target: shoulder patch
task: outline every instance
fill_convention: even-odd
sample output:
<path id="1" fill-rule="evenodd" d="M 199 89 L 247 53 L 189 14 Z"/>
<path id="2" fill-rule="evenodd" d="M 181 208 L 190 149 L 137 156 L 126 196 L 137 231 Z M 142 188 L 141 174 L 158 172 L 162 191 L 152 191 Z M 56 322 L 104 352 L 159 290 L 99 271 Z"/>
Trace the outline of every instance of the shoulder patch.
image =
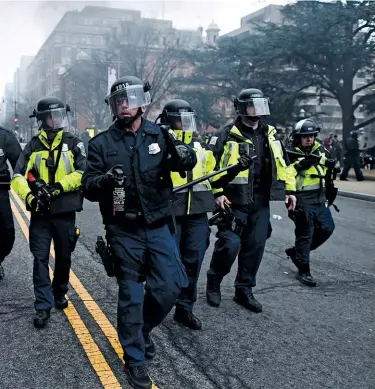
<path id="1" fill-rule="evenodd" d="M 209 145 L 216 145 L 218 138 L 217 136 L 212 136 L 209 142 Z"/>
<path id="2" fill-rule="evenodd" d="M 86 150 L 83 142 L 79 142 L 77 145 L 78 148 L 80 149 L 82 156 L 86 157 Z"/>

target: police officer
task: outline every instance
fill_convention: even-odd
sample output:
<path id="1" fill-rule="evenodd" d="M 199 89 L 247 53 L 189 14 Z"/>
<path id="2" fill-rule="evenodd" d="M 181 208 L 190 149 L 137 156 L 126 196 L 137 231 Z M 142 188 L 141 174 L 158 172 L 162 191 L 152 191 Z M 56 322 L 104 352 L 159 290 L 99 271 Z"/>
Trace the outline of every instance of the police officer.
<path id="1" fill-rule="evenodd" d="M 286 250 L 287 256 L 291 258 L 298 270 L 296 277 L 301 283 L 312 287 L 316 286 L 316 282 L 310 272 L 310 251 L 316 249 L 320 246 L 330 237 L 333 232 L 335 227 L 330 210 L 326 205 L 326 198 L 325 181 L 331 179 L 326 175 L 331 173 L 327 167 L 329 163 L 334 164 L 334 161 L 329 161 L 330 156 L 327 150 L 320 143 L 315 140 L 316 135 L 319 133 L 319 129 L 312 119 L 305 119 L 298 122 L 295 126 L 293 134 L 293 141 L 290 156 L 293 163 L 287 167 L 288 173 L 296 176 L 296 186 L 297 208 L 289 214 L 295 224 L 295 246 Z"/>
<path id="2" fill-rule="evenodd" d="M 192 312 L 194 304 L 197 298 L 197 284 L 201 267 L 205 253 L 209 245 L 210 229 L 208 225 L 207 212 L 214 210 L 215 202 L 209 181 L 208 180 L 173 195 L 173 211 L 176 218 L 176 231 L 174 235 L 189 282 L 188 287 L 183 289 L 177 301 L 174 319 L 189 328 L 195 330 L 201 330 L 201 322 Z M 160 122 L 172 129 L 178 140 L 190 145 L 196 153 L 197 163 L 193 170 L 189 170 L 182 176 L 175 171 L 171 175 L 174 187 L 178 187 L 209 174 L 214 170 L 216 161 L 212 151 L 208 149 L 205 143 L 201 144 L 198 139 L 195 113 L 188 102 L 184 100 L 177 99 L 168 102 L 164 107 L 160 116 Z"/>
<path id="3" fill-rule="evenodd" d="M 110 94 L 106 100 L 115 119 L 109 130 L 98 135 L 89 142 L 88 167 L 83 178 L 84 196 L 91 201 L 98 201 L 105 225 L 107 241 L 116 257 L 116 275 L 119 286 L 118 315 L 118 336 L 124 351 L 125 369 L 130 384 L 136 388 L 151 388 L 152 383 L 145 367 L 145 358 L 152 358 L 155 354 L 155 347 L 150 334 L 153 328 L 160 324 L 173 307 L 182 287 L 186 287 L 187 283 L 186 275 L 178 253 L 178 249 L 169 229 L 172 190 L 171 171 L 184 171 L 193 169 L 196 162 L 195 152 L 189 147 L 171 137 L 167 131 L 162 131 L 158 125 L 142 118 L 147 106 L 150 102 L 149 83 L 143 83 L 138 77 L 129 76 L 118 79 L 112 86 Z M 114 212 L 114 194 L 124 189 L 122 211 Z M 123 170 L 123 185 L 114 179 L 120 176 L 119 167 Z M 142 283 L 146 280 L 145 293 Z"/>
<path id="4" fill-rule="evenodd" d="M 0 234 L 1 238 L 0 243 L 0 281 L 4 276 L 4 271 L 2 264 L 6 256 L 10 255 L 15 239 L 15 231 L 12 212 L 9 199 L 10 179 L 10 174 L 7 163 L 8 160 L 14 170 L 21 151 L 21 147 L 16 138 L 14 133 L 0 126 Z"/>
<path id="5" fill-rule="evenodd" d="M 234 105 L 238 115 L 233 124 L 226 127 L 210 140 L 220 168 L 236 163 L 241 154 L 241 149 L 249 148 L 253 162 L 251 167 L 242 171 L 233 169 L 213 178 L 212 182 L 216 198 L 216 205 L 221 208 L 230 205 L 235 222 L 219 224 L 216 243 L 209 269 L 207 275 L 207 300 L 210 305 L 218 307 L 221 301 L 220 285 L 223 278 L 230 270 L 238 254 L 238 269 L 235 285 L 236 290 L 234 301 L 254 312 L 262 312 L 262 306 L 255 298 L 251 290 L 256 284 L 256 275 L 263 256 L 266 241 L 270 234 L 270 215 L 269 200 L 285 200 L 288 209 L 293 209 L 296 201 L 292 191 L 296 179 L 292 176 L 288 177 L 286 171 L 287 157 L 281 142 L 275 139 L 276 129 L 261 121 L 261 117 L 270 114 L 268 100 L 259 89 L 244 89 L 234 101 Z"/>
<path id="6" fill-rule="evenodd" d="M 30 117 L 36 117 L 40 128 L 40 133 L 32 138 L 25 147 L 18 161 L 12 182 L 12 187 L 25 202 L 27 209 L 31 212 L 30 229 L 30 249 L 34 257 L 33 278 L 36 314 L 34 318 L 34 326 L 38 328 L 44 328 L 50 316 L 50 311 L 54 305 L 59 310 L 65 309 L 69 305 L 64 295 L 67 293 L 71 263 L 71 254 L 74 250 L 77 237 L 75 222 L 75 213 L 82 210 L 83 197 L 80 189 L 82 175 L 86 165 L 86 155 L 83 143 L 76 137 L 64 130 L 68 127 L 68 119 L 67 112 L 69 108 L 59 99 L 55 97 L 46 97 L 39 101 L 36 109 Z M 51 240 L 53 239 L 55 249 L 55 267 L 53 280 L 51 285 L 48 266 Z"/>

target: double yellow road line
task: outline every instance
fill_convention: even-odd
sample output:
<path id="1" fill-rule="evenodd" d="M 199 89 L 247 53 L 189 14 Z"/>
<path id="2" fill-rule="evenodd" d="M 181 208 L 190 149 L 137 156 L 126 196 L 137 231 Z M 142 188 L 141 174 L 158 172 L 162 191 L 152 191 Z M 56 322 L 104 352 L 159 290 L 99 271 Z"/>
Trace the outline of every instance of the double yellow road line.
<path id="1" fill-rule="evenodd" d="M 69 307 L 63 311 L 67 317 L 91 364 L 101 383 L 105 389 L 117 389 L 122 387 L 87 327 L 78 313 L 73 303 L 69 300 Z M 109 320 L 72 270 L 70 271 L 70 284 L 72 288 L 77 294 L 105 336 L 122 362 L 122 349 L 118 339 L 117 332 Z M 29 239 L 28 227 L 15 203 L 16 202 L 27 219 L 30 220 L 30 216 L 23 203 L 16 193 L 12 189 L 11 206 L 12 210 L 21 229 L 28 242 Z M 53 244 L 52 243 L 50 253 L 53 259 L 55 259 L 55 253 Z M 158 389 L 157 385 L 153 384 L 152 389 Z M 50 273 L 52 276 L 52 270 L 50 266 Z"/>

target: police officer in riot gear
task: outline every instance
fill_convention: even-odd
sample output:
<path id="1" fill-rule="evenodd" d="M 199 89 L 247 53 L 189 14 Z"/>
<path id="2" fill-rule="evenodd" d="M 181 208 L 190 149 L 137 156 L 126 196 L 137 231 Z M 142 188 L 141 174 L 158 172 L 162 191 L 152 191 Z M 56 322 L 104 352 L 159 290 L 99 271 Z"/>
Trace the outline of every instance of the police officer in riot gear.
<path id="1" fill-rule="evenodd" d="M 287 256 L 291 258 L 298 270 L 296 277 L 302 284 L 315 287 L 316 283 L 310 272 L 310 251 L 317 249 L 332 235 L 335 227 L 330 210 L 326 205 L 326 191 L 330 190 L 332 170 L 335 161 L 330 160 L 330 154 L 315 138 L 320 131 L 313 119 L 304 119 L 297 123 L 292 134 L 293 140 L 290 156 L 292 164 L 287 167 L 288 172 L 296 177 L 295 189 L 297 200 L 296 210 L 289 213 L 295 224 L 295 246 L 286 250 Z"/>
<path id="2" fill-rule="evenodd" d="M 178 322 L 193 330 L 201 330 L 201 321 L 192 313 L 194 304 L 197 298 L 197 284 L 201 267 L 205 253 L 209 245 L 210 229 L 208 225 L 207 212 L 214 210 L 215 202 L 209 181 L 208 180 L 176 194 L 173 197 L 173 211 L 176 218 L 176 230 L 174 235 L 188 279 L 189 285 L 182 290 L 176 304 L 174 319 Z M 182 176 L 176 172 L 172 172 L 171 176 L 174 187 L 178 187 L 208 174 L 214 171 L 216 161 L 212 151 L 208 150 L 206 144 L 199 143 L 194 111 L 188 102 L 179 98 L 166 103 L 160 116 L 160 123 L 172 129 L 177 139 L 191 146 L 196 153 L 197 163 L 193 169 L 186 172 Z"/>
<path id="3" fill-rule="evenodd" d="M 211 306 L 219 307 L 221 300 L 220 284 L 223 278 L 230 270 L 238 254 L 238 271 L 235 283 L 236 290 L 234 300 L 241 305 L 254 312 L 262 312 L 262 306 L 255 298 L 251 290 L 256 284 L 256 275 L 262 259 L 266 241 L 271 232 L 269 219 L 270 215 L 269 201 L 285 201 L 289 209 L 294 209 L 296 200 L 293 193 L 295 178 L 287 176 L 286 167 L 288 159 L 281 142 L 275 139 L 276 129 L 264 123 L 260 118 L 270 114 L 268 100 L 259 89 L 244 89 L 234 101 L 234 105 L 238 115 L 235 121 L 226 127 L 209 141 L 217 158 L 218 168 L 222 168 L 235 163 L 241 154 L 241 148 L 247 147 L 250 151 L 253 163 L 248 169 L 242 171 L 230 170 L 213 178 L 212 183 L 216 199 L 216 207 L 224 208 L 230 205 L 235 222 L 223 223 L 218 225 L 217 240 L 207 276 L 207 301 Z"/>
<path id="4" fill-rule="evenodd" d="M 14 133 L 0 126 L 0 237 L 1 235 L 0 244 L 0 281 L 4 276 L 4 270 L 2 266 L 2 263 L 12 250 L 15 239 L 15 231 L 12 212 L 10 204 L 9 194 L 10 184 L 10 174 L 7 163 L 8 160 L 14 170 L 21 151 L 21 147 L 16 138 Z"/>
<path id="5" fill-rule="evenodd" d="M 110 93 L 106 100 L 115 119 L 109 130 L 98 135 L 89 142 L 88 153 L 88 166 L 83 178 L 84 196 L 91 201 L 98 201 L 106 230 L 106 237 L 115 258 L 116 275 L 119 286 L 118 315 L 118 336 L 124 352 L 125 370 L 130 384 L 136 388 L 151 388 L 152 383 L 145 367 L 145 358 L 152 358 L 155 354 L 155 347 L 150 334 L 153 328 L 160 324 L 172 308 L 182 288 L 187 286 L 186 275 L 174 240 L 169 229 L 172 190 L 171 171 L 184 171 L 193 169 L 196 162 L 195 152 L 188 146 L 172 138 L 156 124 L 141 117 L 150 103 L 149 85 L 136 77 L 129 76 L 120 78 L 112 85 Z M 114 195 L 122 191 L 123 207 L 121 212 L 114 212 L 114 201 L 118 201 Z M 124 180 L 121 186 L 118 181 L 118 171 L 122 168 Z M 145 292 L 141 283 L 146 280 Z"/>
<path id="6" fill-rule="evenodd" d="M 78 234 L 75 224 L 75 213 L 82 210 L 83 197 L 80 189 L 82 174 L 86 167 L 86 155 L 83 143 L 76 137 L 64 130 L 68 127 L 68 107 L 59 99 L 55 97 L 42 98 L 38 103 L 37 108 L 30 117 L 36 117 L 40 127 L 40 133 L 32 138 L 22 152 L 14 172 L 12 187 L 25 202 L 27 209 L 31 211 L 30 232 L 30 249 L 34 257 L 33 282 L 34 286 L 36 314 L 34 318 L 34 325 L 38 328 L 43 328 L 50 317 L 50 311 L 54 305 L 59 310 L 65 309 L 68 305 L 65 295 L 68 290 L 69 276 L 71 264 L 71 255 L 74 250 Z M 51 241 L 53 238 L 56 257 L 53 281 L 51 285 L 48 267 Z"/>

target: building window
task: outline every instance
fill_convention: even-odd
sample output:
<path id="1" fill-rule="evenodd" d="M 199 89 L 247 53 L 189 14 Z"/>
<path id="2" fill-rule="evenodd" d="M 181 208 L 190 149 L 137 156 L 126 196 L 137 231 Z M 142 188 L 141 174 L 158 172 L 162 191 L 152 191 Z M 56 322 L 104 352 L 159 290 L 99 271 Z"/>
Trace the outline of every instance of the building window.
<path id="1" fill-rule="evenodd" d="M 95 39 L 95 45 L 99 45 L 98 46 L 103 44 L 103 37 L 101 36 L 96 36 Z"/>
<path id="2" fill-rule="evenodd" d="M 62 49 L 62 63 L 63 65 L 67 65 L 71 64 L 72 58 L 72 49 L 69 47 L 65 47 L 63 48 Z"/>
<path id="3" fill-rule="evenodd" d="M 53 63 L 54 65 L 63 63 L 62 62 L 62 52 L 61 47 L 55 47 L 54 50 L 53 59 Z"/>

